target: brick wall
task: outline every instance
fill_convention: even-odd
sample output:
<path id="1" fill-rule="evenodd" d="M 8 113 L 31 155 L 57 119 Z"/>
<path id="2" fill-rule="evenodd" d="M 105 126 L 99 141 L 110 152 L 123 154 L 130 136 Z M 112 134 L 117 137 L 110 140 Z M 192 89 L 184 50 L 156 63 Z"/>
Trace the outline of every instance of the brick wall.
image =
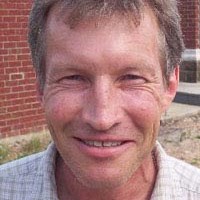
<path id="1" fill-rule="evenodd" d="M 180 0 L 181 3 L 179 7 L 180 12 L 182 20 L 182 27 L 185 45 L 186 46 L 186 50 L 183 58 L 183 62 L 181 67 L 180 80 L 184 82 L 199 82 L 200 80 L 200 1 L 198 0 Z"/>
<path id="2" fill-rule="evenodd" d="M 182 20 L 182 25 L 181 23 L 184 39 L 184 43 L 185 41 L 186 48 L 191 49 L 200 48 L 200 31 L 199 27 L 200 11 L 199 7 L 200 5 L 199 0 L 180 0 L 181 3 L 179 7 L 180 12 Z"/>
<path id="3" fill-rule="evenodd" d="M 0 138 L 42 130 L 45 128 L 45 122 L 42 109 L 41 110 L 40 104 L 37 100 L 35 88 L 35 74 L 33 70 L 30 58 L 30 54 L 27 42 L 27 24 L 29 12 L 32 3 L 31 0 L 0 0 Z"/>

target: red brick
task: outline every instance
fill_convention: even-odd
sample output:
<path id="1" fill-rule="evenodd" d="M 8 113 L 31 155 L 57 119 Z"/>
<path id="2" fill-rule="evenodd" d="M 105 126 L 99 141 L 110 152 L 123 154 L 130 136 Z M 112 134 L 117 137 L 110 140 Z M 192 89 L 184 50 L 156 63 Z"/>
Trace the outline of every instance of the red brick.
<path id="1" fill-rule="evenodd" d="M 18 98 L 19 96 L 19 94 L 17 93 L 9 93 L 11 94 L 6 94 L 6 96 L 5 96 L 7 100 L 14 99 Z"/>
<path id="2" fill-rule="evenodd" d="M 28 47 L 28 46 L 27 42 L 19 42 L 18 44 L 17 42 L 17 47 Z"/>
<path id="3" fill-rule="evenodd" d="M 30 49 L 28 48 L 23 48 L 22 50 L 21 48 L 21 52 L 24 54 L 27 54 L 27 52 L 30 56 Z M 28 61 L 24 61 L 27 62 L 28 62 Z M 30 58 L 30 57 L 29 56 L 29 58 Z M 29 62 L 30 62 L 31 61 L 29 61 Z"/>
<path id="4" fill-rule="evenodd" d="M 43 108 L 39 108 L 37 114 L 44 114 L 44 112 Z M 40 105 L 40 107 L 41 107 L 41 106 Z"/>
<path id="5" fill-rule="evenodd" d="M 16 56 L 14 55 L 7 55 L 5 56 L 4 57 L 4 61 L 15 61 L 16 60 Z"/>
<path id="6" fill-rule="evenodd" d="M 36 104 L 32 104 L 32 108 L 37 109 L 35 108 L 40 108 L 41 106 L 41 104 L 39 103 L 34 103 Z M 38 113 L 38 112 L 37 111 L 37 113 Z"/>
<path id="7" fill-rule="evenodd" d="M 9 75 L 7 74 L 0 74 L 0 80 L 9 80 Z"/>
<path id="8" fill-rule="evenodd" d="M 11 119 L 13 120 L 9 120 L 7 123 L 8 126 L 10 126 L 14 125 L 19 124 L 20 120 L 18 119 Z"/>
<path id="9" fill-rule="evenodd" d="M 27 20 L 27 16 L 21 16 L 16 18 L 17 22 L 27 22 L 28 18 Z"/>
<path id="10" fill-rule="evenodd" d="M 27 79 L 30 78 L 34 78 L 35 80 L 36 76 L 34 72 L 28 72 L 30 73 L 26 73 L 25 76 Z"/>
<path id="11" fill-rule="evenodd" d="M 16 30 L 14 29 L 4 29 L 6 30 L 2 30 L 4 36 L 5 35 L 15 35 L 16 34 Z"/>
<path id="12" fill-rule="evenodd" d="M 24 99 L 16 99 L 12 100 L 12 105 L 19 105 L 24 103 Z"/>
<path id="13" fill-rule="evenodd" d="M 0 41 L 3 41 L 3 43 L 8 42 L 8 37 L 5 35 L 1 35 L 0 37 Z"/>
<path id="14" fill-rule="evenodd" d="M 30 54 L 25 54 L 21 55 L 18 55 L 17 58 L 19 60 L 30 60 Z"/>
<path id="15" fill-rule="evenodd" d="M 6 86 L 9 87 L 15 86 L 18 85 L 19 81 L 15 80 L 10 80 L 6 81 Z"/>
<path id="16" fill-rule="evenodd" d="M 0 112 L 0 120 L 3 120 L 8 119 L 12 116 L 11 115 L 10 113 L 2 114 Z M 0 132 L 1 132 L 1 131 L 0 130 Z"/>
<path id="17" fill-rule="evenodd" d="M 6 70 L 5 68 L 6 74 L 14 73 L 18 73 L 18 68 L 14 67 L 10 68 L 6 68 Z"/>
<path id="18" fill-rule="evenodd" d="M 23 92 L 19 93 L 19 97 L 22 98 L 27 97 L 31 97 L 36 96 L 36 91 L 32 91 L 30 92 Z"/>
<path id="19" fill-rule="evenodd" d="M 9 42 L 6 42 L 8 43 L 4 43 L 4 47 L 5 49 L 10 48 L 15 48 L 16 47 L 16 43 L 11 42 L 13 43 Z"/>
<path id="20" fill-rule="evenodd" d="M 3 54 L 5 55 L 8 54 L 8 50 L 6 49 L 1 49 L 0 47 L 0 55 L 4 55 Z"/>
<path id="21" fill-rule="evenodd" d="M 0 68 L 0 74 L 5 74 L 5 69 L 4 68 Z"/>
<path id="22" fill-rule="evenodd" d="M 2 128 L 0 128 L 0 133 L 3 133 L 6 132 L 4 133 L 9 132 L 11 131 L 11 127 L 10 126 L 6 126 Z"/>
<path id="23" fill-rule="evenodd" d="M 14 16 L 6 16 L 8 17 L 3 17 L 3 21 L 6 22 L 15 22 L 16 21 L 16 17 Z"/>
<path id="24" fill-rule="evenodd" d="M 25 129 L 24 128 L 24 124 L 16 124 L 12 126 L 12 129 L 17 130 Z"/>
<path id="25" fill-rule="evenodd" d="M 32 62 L 30 61 L 26 61 L 28 62 L 22 62 L 22 67 L 19 68 L 19 72 L 33 72 L 33 70 L 32 65 L 30 68 L 29 64 Z"/>
<path id="26" fill-rule="evenodd" d="M 5 23 L 3 22 L 1 23 L 0 24 L 0 29 L 7 28 L 9 27 L 9 23 Z"/>
<path id="27" fill-rule="evenodd" d="M 13 35 L 15 36 L 8 36 L 8 41 L 12 41 L 10 42 L 15 41 L 20 41 L 21 39 L 21 37 L 19 36 Z"/>
<path id="28" fill-rule="evenodd" d="M 16 87 L 12 87 L 12 92 L 19 92 L 24 91 L 24 86 L 14 86 Z"/>
<path id="29" fill-rule="evenodd" d="M 1 88 L 0 86 L 0 92 L 1 94 L 6 93 L 10 93 L 11 89 L 9 88 Z"/>
<path id="30" fill-rule="evenodd" d="M 37 81 L 34 79 L 25 79 L 23 80 L 19 80 L 19 85 L 33 84 Z"/>
<path id="31" fill-rule="evenodd" d="M 35 92 L 36 88 L 35 84 L 31 85 L 25 85 L 25 90 L 34 90 Z"/>
<path id="32" fill-rule="evenodd" d="M 3 120 L 4 121 L 0 121 L 0 127 L 2 127 L 6 126 L 6 122 Z"/>
<path id="33" fill-rule="evenodd" d="M 5 16 L 9 14 L 9 11 L 4 9 L 0 9 L 0 16 Z"/>
<path id="34" fill-rule="evenodd" d="M 28 32 L 27 29 L 17 29 L 19 30 L 14 30 L 16 31 L 16 35 L 27 35 Z"/>
<path id="35" fill-rule="evenodd" d="M 11 113 L 12 118 L 18 118 L 18 119 L 22 117 L 24 115 L 23 112 L 15 112 Z"/>
<path id="36" fill-rule="evenodd" d="M 0 85 L 1 89 L 3 87 L 5 87 L 5 82 L 0 80 Z"/>

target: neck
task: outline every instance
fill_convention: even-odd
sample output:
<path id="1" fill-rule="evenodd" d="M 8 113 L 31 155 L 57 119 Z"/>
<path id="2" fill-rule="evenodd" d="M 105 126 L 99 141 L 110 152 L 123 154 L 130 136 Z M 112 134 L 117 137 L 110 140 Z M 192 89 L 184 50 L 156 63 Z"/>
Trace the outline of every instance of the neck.
<path id="1" fill-rule="evenodd" d="M 75 200 L 86 200 L 90 199 L 101 200 L 119 200 L 123 199 L 130 200 L 149 200 L 151 196 L 154 186 L 156 178 L 157 172 L 154 155 L 152 154 L 147 157 L 133 175 L 130 180 L 129 180 L 124 184 L 118 187 L 114 188 L 95 189 L 86 187 L 79 183 L 65 164 L 59 155 L 57 159 L 56 169 L 60 169 L 56 171 L 56 177 L 58 196 L 60 200 L 66 200 L 64 199 Z"/>

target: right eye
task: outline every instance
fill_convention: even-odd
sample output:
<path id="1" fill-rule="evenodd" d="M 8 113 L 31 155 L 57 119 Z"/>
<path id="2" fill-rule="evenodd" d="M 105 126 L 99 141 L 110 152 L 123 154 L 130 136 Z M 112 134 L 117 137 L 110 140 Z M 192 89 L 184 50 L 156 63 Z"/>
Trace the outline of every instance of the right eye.
<path id="1" fill-rule="evenodd" d="M 89 81 L 87 77 L 83 75 L 79 74 L 71 74 L 73 75 L 68 75 L 64 76 L 57 80 L 57 84 L 64 88 L 69 89 L 81 90 L 85 89 L 89 87 Z"/>
<path id="2" fill-rule="evenodd" d="M 68 76 L 61 78 L 64 79 L 75 81 L 84 81 L 84 77 L 80 75 L 72 75 Z"/>

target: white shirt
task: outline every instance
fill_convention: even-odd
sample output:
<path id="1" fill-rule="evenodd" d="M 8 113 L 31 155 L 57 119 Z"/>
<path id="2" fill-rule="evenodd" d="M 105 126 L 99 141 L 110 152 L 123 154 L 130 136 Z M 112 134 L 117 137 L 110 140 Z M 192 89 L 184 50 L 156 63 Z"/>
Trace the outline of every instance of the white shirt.
<path id="1" fill-rule="evenodd" d="M 54 144 L 52 142 L 46 151 L 0 166 L 0 200 L 58 200 L 57 193 L 54 170 L 55 172 L 55 162 L 57 151 Z M 158 169 L 158 173 L 156 182 L 151 199 L 149 200 L 200 200 L 200 169 L 194 167 L 181 161 L 171 157 L 166 154 L 158 142 L 155 148 L 155 152 L 157 163 Z"/>

